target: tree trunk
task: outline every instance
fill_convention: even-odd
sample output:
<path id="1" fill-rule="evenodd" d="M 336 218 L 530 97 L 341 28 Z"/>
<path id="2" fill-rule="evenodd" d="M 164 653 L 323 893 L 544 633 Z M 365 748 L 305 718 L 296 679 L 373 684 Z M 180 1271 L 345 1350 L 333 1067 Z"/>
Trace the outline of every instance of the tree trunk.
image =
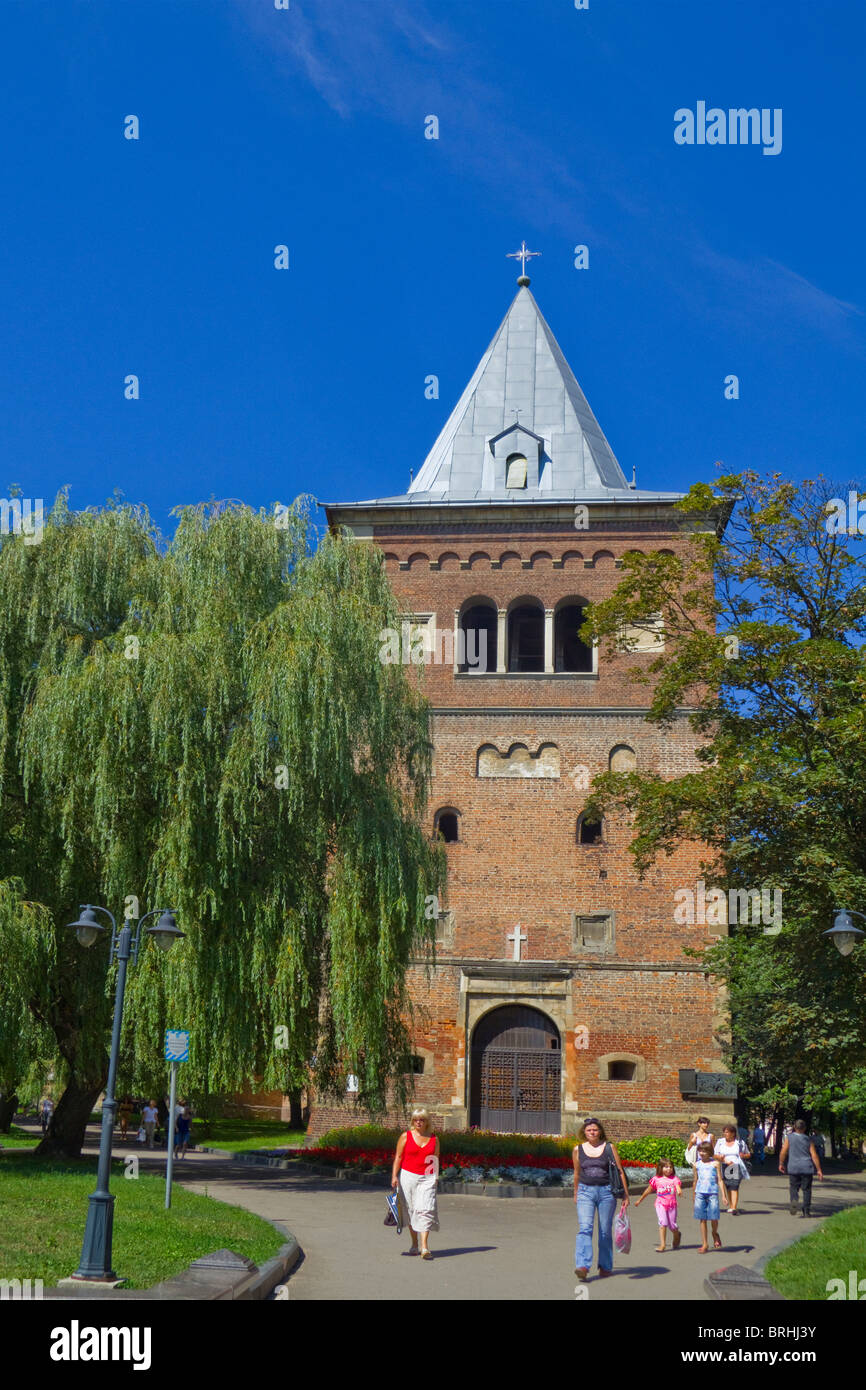
<path id="1" fill-rule="evenodd" d="M 8 1134 L 16 1111 L 18 1106 L 18 1097 L 14 1090 L 11 1094 L 7 1093 L 0 1093 L 0 1132 Z"/>
<path id="2" fill-rule="evenodd" d="M 51 1118 L 47 1132 L 35 1151 L 37 1156 L 49 1156 L 80 1157 L 86 1126 L 95 1103 L 104 1085 L 104 1078 L 94 1081 L 78 1078 L 73 1074 L 60 1099 Z"/>
<path id="3" fill-rule="evenodd" d="M 303 1122 L 301 1098 L 301 1087 L 288 1091 L 290 1111 L 289 1122 L 293 1129 L 301 1129 L 303 1126 Z"/>

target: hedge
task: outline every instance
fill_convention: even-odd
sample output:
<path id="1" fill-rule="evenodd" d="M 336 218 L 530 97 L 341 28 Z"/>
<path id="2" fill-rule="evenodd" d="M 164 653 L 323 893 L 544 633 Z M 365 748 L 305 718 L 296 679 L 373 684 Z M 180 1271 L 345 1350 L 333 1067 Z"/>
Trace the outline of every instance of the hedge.
<path id="1" fill-rule="evenodd" d="M 531 1136 L 520 1134 L 502 1134 L 478 1130 L 445 1132 L 439 1135 L 442 1165 L 470 1166 L 472 1157 L 482 1157 L 496 1164 L 518 1163 L 523 1166 L 570 1167 L 575 1137 Z M 353 1153 L 369 1159 L 370 1154 L 386 1152 L 392 1156 L 399 1136 L 405 1131 L 373 1125 L 366 1125 L 328 1131 L 317 1141 L 316 1145 L 301 1152 L 310 1157 L 319 1156 L 325 1161 L 352 1161 Z M 617 1148 L 622 1161 L 654 1164 L 666 1157 L 679 1166 L 683 1164 L 685 1141 L 649 1135 L 639 1139 L 617 1143 Z M 341 1159 L 333 1159 L 322 1150 L 340 1153 Z"/>

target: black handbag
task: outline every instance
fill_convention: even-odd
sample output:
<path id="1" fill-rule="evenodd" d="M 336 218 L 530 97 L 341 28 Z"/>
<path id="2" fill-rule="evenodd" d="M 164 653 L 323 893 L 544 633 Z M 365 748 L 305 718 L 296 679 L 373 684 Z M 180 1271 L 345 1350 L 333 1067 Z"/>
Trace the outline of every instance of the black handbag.
<path id="1" fill-rule="evenodd" d="M 609 1154 L 608 1159 L 610 1184 L 612 1195 L 616 1198 L 625 1197 L 626 1193 L 618 1165 L 614 1156 L 611 1145 L 608 1143 Z"/>

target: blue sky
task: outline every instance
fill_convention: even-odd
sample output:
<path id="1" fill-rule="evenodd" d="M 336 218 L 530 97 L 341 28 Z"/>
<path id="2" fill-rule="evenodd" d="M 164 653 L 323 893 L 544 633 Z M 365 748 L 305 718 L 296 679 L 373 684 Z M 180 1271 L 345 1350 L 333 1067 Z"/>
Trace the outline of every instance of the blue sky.
<path id="1" fill-rule="evenodd" d="M 306 491 L 327 502 L 400 493 L 419 467 L 513 297 L 520 240 L 544 254 L 530 265 L 533 291 L 628 476 L 635 464 L 639 486 L 671 489 L 714 476 L 714 463 L 845 481 L 864 479 L 864 206 L 861 139 L 866 10 L 858 0 L 725 0 L 595 0 L 582 12 L 569 0 L 291 0 L 287 12 L 261 0 L 0 0 L 2 162 L 0 483 L 49 500 L 66 483 L 74 507 L 98 504 L 119 488 L 168 528 L 171 507 L 216 496 L 267 506 Z M 783 151 L 767 157 L 758 146 L 677 146 L 673 112 L 697 104 L 783 109 Z M 139 375 L 141 399 L 124 400 L 126 374 Z M 573 247 L 589 245 L 589 270 L 574 269 Z M 123 138 L 126 115 L 140 117 L 140 140 Z M 276 244 L 289 246 L 290 269 L 274 269 Z M 740 400 L 724 399 L 727 374 L 739 376 Z M 440 399 L 424 399 L 427 374 L 439 376 Z M 425 116 L 439 117 L 439 140 L 424 139 Z"/>

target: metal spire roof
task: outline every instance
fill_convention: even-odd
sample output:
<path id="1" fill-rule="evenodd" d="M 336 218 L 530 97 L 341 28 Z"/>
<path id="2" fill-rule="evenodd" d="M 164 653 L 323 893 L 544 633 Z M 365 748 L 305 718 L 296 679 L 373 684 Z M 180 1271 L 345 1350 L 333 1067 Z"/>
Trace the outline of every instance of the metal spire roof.
<path id="1" fill-rule="evenodd" d="M 470 381 L 409 490 L 410 495 L 431 493 L 444 500 L 468 500 L 480 493 L 500 493 L 512 500 L 569 497 L 604 488 L 628 490 L 628 483 L 584 395 L 527 285 L 522 285 Z M 522 431 L 527 430 L 541 440 L 537 470 L 530 470 L 525 490 L 506 489 L 489 442 L 511 429 L 511 437 L 504 440 L 505 454 L 536 452 Z"/>
<path id="2" fill-rule="evenodd" d="M 516 295 L 476 370 L 406 494 L 348 506 L 430 506 L 538 503 L 576 501 L 671 502 L 683 494 L 640 490 L 630 486 L 590 406 L 529 289 L 529 278 L 523 273 Z M 516 455 L 527 460 L 524 486 L 507 487 L 509 459 Z"/>

